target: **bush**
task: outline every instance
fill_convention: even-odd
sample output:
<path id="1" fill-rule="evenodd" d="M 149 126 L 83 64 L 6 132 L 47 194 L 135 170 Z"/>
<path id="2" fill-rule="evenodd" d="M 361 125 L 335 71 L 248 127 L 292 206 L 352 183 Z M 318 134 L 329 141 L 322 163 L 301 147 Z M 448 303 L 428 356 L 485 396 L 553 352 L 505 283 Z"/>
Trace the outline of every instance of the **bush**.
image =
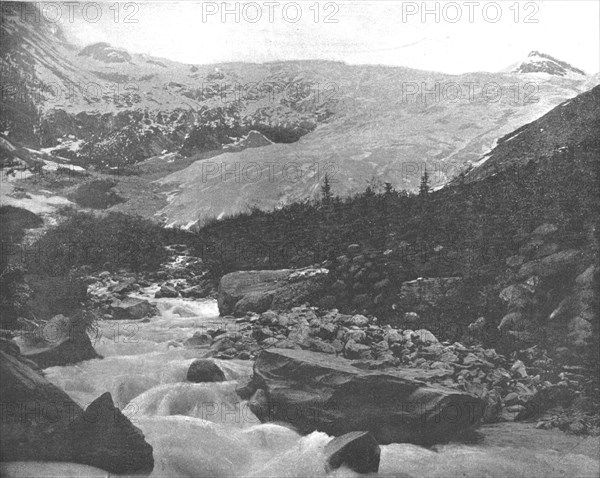
<path id="1" fill-rule="evenodd" d="M 160 226 L 143 218 L 114 212 L 103 216 L 68 211 L 66 220 L 48 231 L 32 246 L 37 255 L 30 267 L 33 272 L 52 275 L 62 275 L 72 268 L 87 265 L 93 270 L 113 270 L 128 268 L 135 271 L 156 269 L 167 257 L 165 246 L 165 235 Z"/>
<path id="2" fill-rule="evenodd" d="M 124 199 L 111 189 L 116 185 L 116 182 L 104 179 L 100 179 L 85 183 L 78 187 L 76 191 L 69 195 L 69 199 L 75 202 L 80 206 L 93 209 L 106 209 L 116 204 L 124 202 Z"/>
<path id="3" fill-rule="evenodd" d="M 24 268 L 20 265 L 9 265 L 0 272 L 0 289 L 1 293 L 0 308 L 0 325 L 3 329 L 16 327 L 16 318 L 28 315 L 28 304 L 31 294 L 31 290 L 24 281 Z"/>

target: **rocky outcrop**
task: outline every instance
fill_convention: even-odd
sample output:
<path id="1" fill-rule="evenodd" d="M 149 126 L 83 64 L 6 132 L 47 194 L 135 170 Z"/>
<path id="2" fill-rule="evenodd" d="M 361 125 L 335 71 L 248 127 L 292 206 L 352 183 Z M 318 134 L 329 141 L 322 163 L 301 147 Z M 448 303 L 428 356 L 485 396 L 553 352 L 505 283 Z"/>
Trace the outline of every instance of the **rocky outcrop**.
<path id="1" fill-rule="evenodd" d="M 3 418 L 0 424 L 2 443 L 0 461 L 60 461 L 95 466 L 112 473 L 133 473 L 152 470 L 154 464 L 151 446 L 146 442 L 142 433 L 114 406 L 110 394 L 104 394 L 92 403 L 85 411 L 65 393 L 45 379 L 27 359 L 3 349 L 0 353 L 0 373 L 2 384 L 0 396 L 3 412 Z"/>
<path id="2" fill-rule="evenodd" d="M 538 343 L 548 347 L 552 355 L 563 360 L 580 362 L 582 357 L 597 354 L 598 346 L 598 311 L 595 296 L 599 270 L 594 252 L 587 247 L 573 248 L 566 233 L 553 224 L 543 223 L 523 238 L 517 255 L 509 257 L 506 261 L 507 271 L 498 281 L 503 285 L 498 297 L 505 306 L 504 314 L 498 325 L 502 341 L 501 345 L 510 349 L 518 349 Z"/>
<path id="3" fill-rule="evenodd" d="M 248 134 L 232 144 L 224 145 L 223 150 L 229 152 L 236 152 L 241 151 L 248 148 L 255 148 L 272 145 L 274 143 L 268 139 L 263 135 L 259 132 L 251 130 Z"/>
<path id="4" fill-rule="evenodd" d="M 124 50 L 115 48 L 105 42 L 101 42 L 87 46 L 79 52 L 79 56 L 87 56 L 106 63 L 122 63 L 131 61 L 131 56 Z"/>
<path id="5" fill-rule="evenodd" d="M 229 315 L 242 316 L 248 312 L 264 312 L 270 309 L 286 310 L 304 303 L 320 293 L 328 273 L 328 269 L 306 269 L 297 271 L 287 269 L 285 270 L 247 271 L 230 273 L 222 277 L 219 286 L 218 304 L 221 315 Z"/>
<path id="6" fill-rule="evenodd" d="M 256 390 L 263 390 L 266 395 L 266 405 L 253 410 L 262 421 L 284 421 L 296 426 L 303 434 L 318 430 L 337 436 L 354 431 L 370 431 L 379 443 L 408 442 L 419 444 L 428 444 L 442 442 L 477 425 L 482 417 L 483 405 L 481 400 L 468 394 L 438 386 L 432 386 L 414 378 L 414 374 L 404 369 L 382 372 L 373 372 L 357 369 L 347 360 L 325 354 L 295 350 L 272 349 L 263 351 L 255 363 L 253 383 Z"/>
<path id="7" fill-rule="evenodd" d="M 377 473 L 379 468 L 381 450 L 379 445 L 371 433 L 365 432 L 351 432 L 333 439 L 325 446 L 324 450 L 326 457 L 326 471 L 328 472 L 336 469 L 342 466 L 346 466 L 352 470 L 361 473 Z"/>
<path id="8" fill-rule="evenodd" d="M 19 345 L 24 356 L 42 368 L 67 365 L 101 357 L 95 350 L 83 324 L 76 320 L 61 315 L 57 315 L 40 327 L 29 336 L 19 338 Z"/>

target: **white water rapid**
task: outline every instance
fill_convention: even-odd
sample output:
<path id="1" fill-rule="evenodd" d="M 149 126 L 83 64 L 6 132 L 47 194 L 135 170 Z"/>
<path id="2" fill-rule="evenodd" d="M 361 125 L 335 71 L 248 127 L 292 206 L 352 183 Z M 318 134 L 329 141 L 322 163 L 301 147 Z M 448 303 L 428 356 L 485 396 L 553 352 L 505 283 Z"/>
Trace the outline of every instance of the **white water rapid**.
<path id="1" fill-rule="evenodd" d="M 117 404 L 142 432 L 154 449 L 155 467 L 151 477 L 171 478 L 182 477 L 325 477 L 322 448 L 331 437 L 318 432 L 303 437 L 283 425 L 261 424 L 235 392 L 236 380 L 251 373 L 252 362 L 215 360 L 225 373 L 227 382 L 195 384 L 184 381 L 189 365 L 206 351 L 183 348 L 180 343 L 198 330 L 232 325 L 219 318 L 215 300 L 197 301 L 178 299 L 153 299 L 161 313 L 146 323 L 101 321 L 95 348 L 105 358 L 46 370 L 47 377 L 84 407 L 104 392 L 109 391 Z M 584 440 L 532 428 L 523 429 L 519 424 L 507 424 L 511 427 L 489 431 L 490 442 L 476 445 L 443 445 L 432 450 L 408 444 L 383 445 L 379 476 L 394 477 L 547 477 L 560 476 L 571 477 L 598 476 L 598 460 L 583 451 L 590 444 Z M 57 463 L 11 463 L 2 465 L 2 473 L 9 476 L 99 477 L 109 475 L 101 470 L 80 465 Z M 337 477 L 357 476 L 348 469 L 339 469 L 328 476 Z"/>

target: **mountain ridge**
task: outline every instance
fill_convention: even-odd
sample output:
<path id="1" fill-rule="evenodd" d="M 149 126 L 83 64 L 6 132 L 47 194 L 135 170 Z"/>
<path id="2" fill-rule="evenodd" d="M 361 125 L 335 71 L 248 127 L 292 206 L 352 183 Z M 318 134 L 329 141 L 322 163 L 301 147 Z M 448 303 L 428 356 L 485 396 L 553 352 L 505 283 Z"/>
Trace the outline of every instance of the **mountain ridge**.
<path id="1" fill-rule="evenodd" d="M 9 140 L 65 158 L 80 167 L 113 168 L 146 162 L 181 161 L 181 169 L 158 180 L 170 205 L 159 211 L 135 210 L 148 217 L 166 217 L 169 225 L 189 225 L 254 207 L 273 208 L 287 202 L 316 196 L 327 168 L 335 168 L 337 194 L 348 195 L 364 189 L 367 180 L 388 181 L 399 189 L 416 190 L 424 168 L 434 172 L 435 187 L 443 186 L 493 148 L 499 138 L 545 114 L 555 106 L 598 83 L 598 78 L 585 76 L 569 77 L 507 73 L 474 73 L 451 75 L 399 67 L 352 65 L 328 60 L 280 61 L 261 64 L 227 63 L 212 65 L 190 65 L 125 51 L 102 42 L 79 48 L 63 41 L 64 35 L 54 27 L 35 29 L 18 17 L 5 16 L 2 22 L 2 34 L 12 47 L 2 49 L 1 63 L 9 88 L 3 98 L 4 115 L 0 129 Z M 207 156 L 222 169 L 259 162 L 264 178 L 272 162 L 282 175 L 285 165 L 297 164 L 307 172 L 311 164 L 318 164 L 320 175 L 294 182 L 238 182 L 192 176 L 203 168 L 182 169 L 196 158 L 204 162 Z M 266 146 L 244 150 L 244 139 L 252 130 L 267 138 Z M 228 195 L 236 199 L 215 200 Z M 202 203 L 202 212 L 193 208 Z M 53 86 L 60 93 L 52 95 Z"/>

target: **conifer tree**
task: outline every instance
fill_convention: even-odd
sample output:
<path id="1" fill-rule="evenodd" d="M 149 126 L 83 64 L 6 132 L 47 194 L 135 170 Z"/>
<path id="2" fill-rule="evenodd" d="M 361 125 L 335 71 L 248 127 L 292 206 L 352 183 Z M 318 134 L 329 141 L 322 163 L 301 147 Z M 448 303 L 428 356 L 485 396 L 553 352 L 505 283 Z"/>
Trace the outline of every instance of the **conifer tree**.
<path id="1" fill-rule="evenodd" d="M 427 171 L 426 168 L 421 178 L 421 181 L 419 191 L 419 196 L 426 196 L 430 193 L 431 189 L 429 183 L 429 176 Z"/>
<path id="2" fill-rule="evenodd" d="M 331 185 L 329 180 L 329 176 L 326 174 L 324 178 L 324 182 L 322 186 L 321 187 L 321 191 L 322 201 L 324 204 L 328 204 L 332 201 L 333 197 L 333 194 L 331 189 Z"/>

